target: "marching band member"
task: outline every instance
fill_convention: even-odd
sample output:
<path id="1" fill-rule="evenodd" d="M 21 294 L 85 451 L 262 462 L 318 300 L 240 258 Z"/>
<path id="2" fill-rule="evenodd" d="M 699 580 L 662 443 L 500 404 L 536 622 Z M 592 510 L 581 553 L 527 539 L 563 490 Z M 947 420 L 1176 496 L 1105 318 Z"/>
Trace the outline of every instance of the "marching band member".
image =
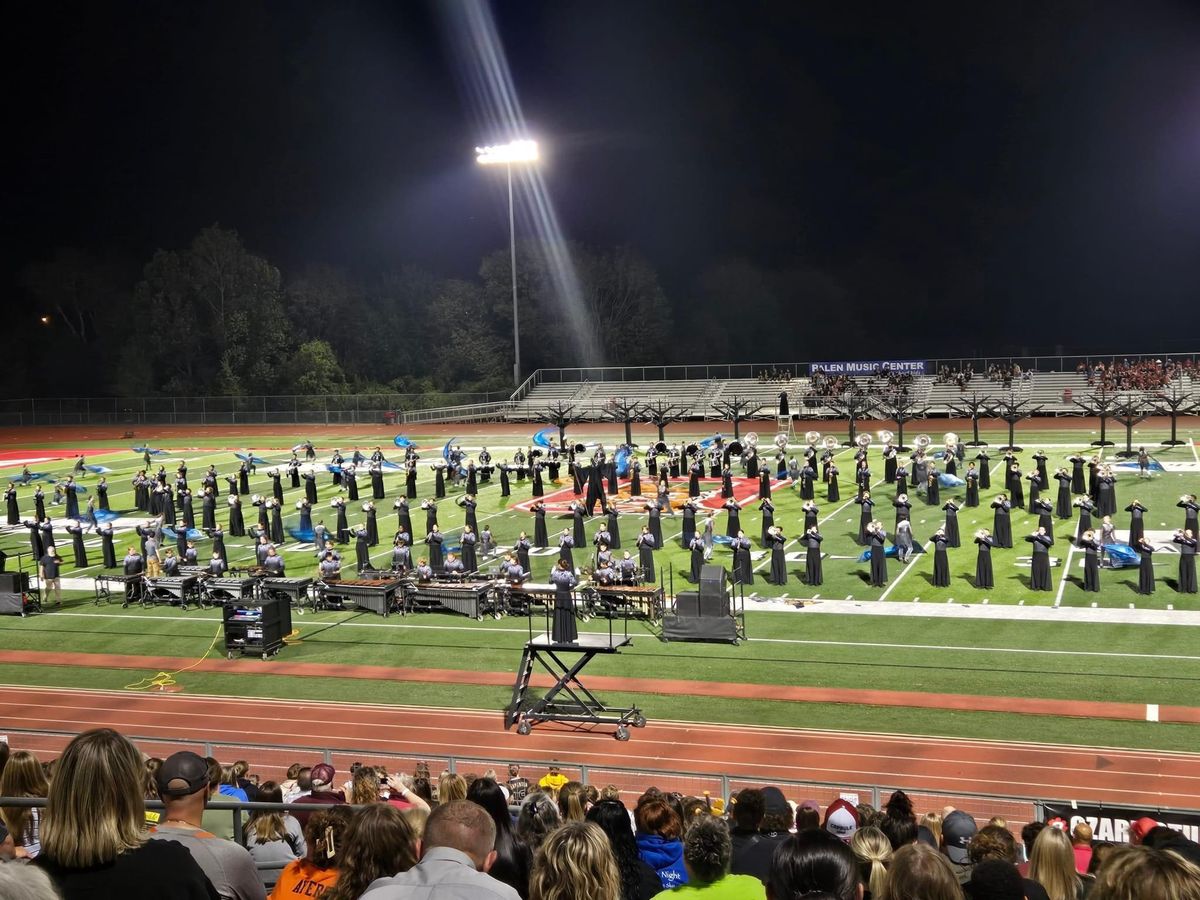
<path id="1" fill-rule="evenodd" d="M 768 538 L 771 553 L 770 576 L 770 583 L 781 586 L 787 584 L 788 578 L 785 549 L 786 549 L 786 538 L 780 526 L 772 525 L 769 531 Z"/>
<path id="2" fill-rule="evenodd" d="M 1051 538 L 1045 534 L 1045 528 L 1039 527 L 1035 532 L 1024 539 L 1032 545 L 1031 570 L 1031 580 L 1030 589 L 1036 591 L 1051 591 L 1051 585 L 1049 555 L 1049 548 L 1053 542 Z"/>
<path id="3" fill-rule="evenodd" d="M 949 541 L 944 528 L 938 528 L 931 537 L 934 548 L 934 566 L 932 583 L 934 587 L 950 587 L 950 577 L 947 550 Z"/>
<path id="4" fill-rule="evenodd" d="M 995 545 L 987 528 L 976 532 L 974 541 L 978 547 L 976 563 L 975 588 L 994 588 L 994 583 L 991 550 Z"/>
<path id="5" fill-rule="evenodd" d="M 733 572 L 735 583 L 743 585 L 749 585 L 753 584 L 754 579 L 750 553 L 751 543 L 744 533 L 740 531 L 732 538 L 731 545 L 734 555 L 734 561 Z"/>
<path id="6" fill-rule="evenodd" d="M 1099 592 L 1100 588 L 1099 577 L 1099 558 L 1103 549 L 1093 530 L 1089 529 L 1081 534 L 1077 542 L 1078 546 L 1083 548 L 1085 552 L 1083 590 L 1087 592 Z"/>
<path id="7" fill-rule="evenodd" d="M 1139 554 L 1140 559 L 1139 566 L 1139 577 L 1137 593 L 1144 595 L 1154 594 L 1155 587 L 1152 556 L 1155 547 L 1144 537 L 1140 537 L 1134 548 Z"/>
<path id="8" fill-rule="evenodd" d="M 823 539 L 816 524 L 805 531 L 802 541 L 806 549 L 805 583 L 810 586 L 818 586 L 823 583 L 822 556 L 820 545 Z"/>
<path id="9" fill-rule="evenodd" d="M 1181 593 L 1197 593 L 1196 556 L 1198 543 L 1196 533 L 1190 529 L 1183 529 L 1175 532 L 1172 541 L 1179 546 L 1180 557 L 1179 558 L 1177 591 Z"/>
<path id="10" fill-rule="evenodd" d="M 1128 543 L 1131 546 L 1135 545 L 1142 537 L 1144 533 L 1144 514 L 1148 509 L 1135 498 L 1130 505 L 1124 509 L 1131 514 L 1129 537 Z"/>

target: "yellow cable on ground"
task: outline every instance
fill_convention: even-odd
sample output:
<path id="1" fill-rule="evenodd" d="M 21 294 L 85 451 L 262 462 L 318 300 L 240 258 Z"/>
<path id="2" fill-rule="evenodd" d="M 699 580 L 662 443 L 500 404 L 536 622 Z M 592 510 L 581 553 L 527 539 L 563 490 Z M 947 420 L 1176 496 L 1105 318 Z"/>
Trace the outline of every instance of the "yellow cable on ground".
<path id="1" fill-rule="evenodd" d="M 202 656 L 190 665 L 173 672 L 160 672 L 153 676 L 125 686 L 124 690 L 136 691 L 154 689 L 164 690 L 168 687 L 178 686 L 173 676 L 197 666 L 206 659 L 223 637 L 223 627 L 218 627 L 213 639 L 209 646 Z"/>

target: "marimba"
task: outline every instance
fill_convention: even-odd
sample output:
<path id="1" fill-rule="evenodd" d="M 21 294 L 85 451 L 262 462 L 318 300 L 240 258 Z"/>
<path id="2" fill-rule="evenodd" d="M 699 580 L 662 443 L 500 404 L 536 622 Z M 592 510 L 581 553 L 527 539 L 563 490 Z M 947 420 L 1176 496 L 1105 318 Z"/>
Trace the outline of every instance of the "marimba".
<path id="1" fill-rule="evenodd" d="M 504 608 L 507 613 L 515 615 L 527 615 L 535 605 L 545 608 L 552 608 L 555 602 L 558 587 L 551 583 L 524 582 L 519 584 L 508 583 L 502 590 Z"/>
<path id="2" fill-rule="evenodd" d="M 499 618 L 501 614 L 500 606 L 493 594 L 493 582 L 471 580 L 462 582 L 444 581 L 418 582 L 410 584 L 405 593 L 404 611 L 436 611 L 440 610 L 458 613 L 481 621 L 487 613 Z"/>
<path id="3" fill-rule="evenodd" d="M 640 585 L 611 584 L 604 585 L 592 582 L 583 588 L 584 599 L 589 613 L 596 616 L 615 617 L 620 616 L 642 618 L 654 622 L 661 620 L 665 604 L 665 592 L 663 588 L 652 584 Z"/>
<path id="4" fill-rule="evenodd" d="M 201 581 L 201 590 L 208 602 L 214 605 L 251 599 L 255 596 L 257 580 L 249 577 L 211 577 Z"/>
<path id="5" fill-rule="evenodd" d="M 394 605 L 403 605 L 402 590 L 405 580 L 392 576 L 385 576 L 380 578 L 364 579 L 343 579 L 322 583 L 320 601 L 323 606 L 331 601 L 351 601 L 358 607 L 370 610 L 386 617 Z"/>
<path id="6" fill-rule="evenodd" d="M 143 603 L 157 604 L 159 602 L 178 603 L 181 610 L 186 610 L 190 602 L 199 603 L 202 599 L 199 588 L 199 579 L 195 576 L 168 576 L 145 579 L 146 589 Z"/>
<path id="7" fill-rule="evenodd" d="M 119 595 L 123 606 L 127 606 L 132 601 L 139 600 L 143 586 L 143 576 L 139 574 L 135 575 L 99 574 L 94 578 L 95 605 L 110 602 Z"/>

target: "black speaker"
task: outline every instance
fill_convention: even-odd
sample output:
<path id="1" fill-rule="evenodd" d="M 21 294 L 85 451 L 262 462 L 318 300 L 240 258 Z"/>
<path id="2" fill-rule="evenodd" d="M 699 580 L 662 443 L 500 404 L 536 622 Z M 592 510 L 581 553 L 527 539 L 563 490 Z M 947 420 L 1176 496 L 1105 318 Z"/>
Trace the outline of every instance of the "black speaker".
<path id="1" fill-rule="evenodd" d="M 676 594 L 675 601 L 675 611 L 677 616 L 689 618 L 699 617 L 701 614 L 701 605 L 700 594 L 696 591 L 681 591 Z"/>
<path id="2" fill-rule="evenodd" d="M 699 587 L 701 595 L 711 591 L 723 594 L 727 589 L 728 572 L 723 566 L 706 564 L 702 566 Z"/>
<path id="3" fill-rule="evenodd" d="M 0 572 L 0 592 L 13 593 L 20 593 L 29 589 L 29 577 L 28 573 L 20 572 Z"/>

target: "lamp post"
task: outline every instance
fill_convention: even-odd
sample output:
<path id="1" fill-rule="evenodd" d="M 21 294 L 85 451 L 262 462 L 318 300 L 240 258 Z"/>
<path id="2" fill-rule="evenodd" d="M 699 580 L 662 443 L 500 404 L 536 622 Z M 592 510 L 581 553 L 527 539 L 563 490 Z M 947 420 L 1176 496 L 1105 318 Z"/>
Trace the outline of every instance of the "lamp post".
<path id="1" fill-rule="evenodd" d="M 517 281 L 516 268 L 514 204 L 513 199 L 512 169 L 514 164 L 532 164 L 538 160 L 538 144 L 531 140 L 518 140 L 504 145 L 476 147 L 477 162 L 482 165 L 505 165 L 507 178 L 509 224 L 510 230 L 510 265 L 512 282 L 514 351 L 514 384 L 519 387 L 521 382 Z"/>

